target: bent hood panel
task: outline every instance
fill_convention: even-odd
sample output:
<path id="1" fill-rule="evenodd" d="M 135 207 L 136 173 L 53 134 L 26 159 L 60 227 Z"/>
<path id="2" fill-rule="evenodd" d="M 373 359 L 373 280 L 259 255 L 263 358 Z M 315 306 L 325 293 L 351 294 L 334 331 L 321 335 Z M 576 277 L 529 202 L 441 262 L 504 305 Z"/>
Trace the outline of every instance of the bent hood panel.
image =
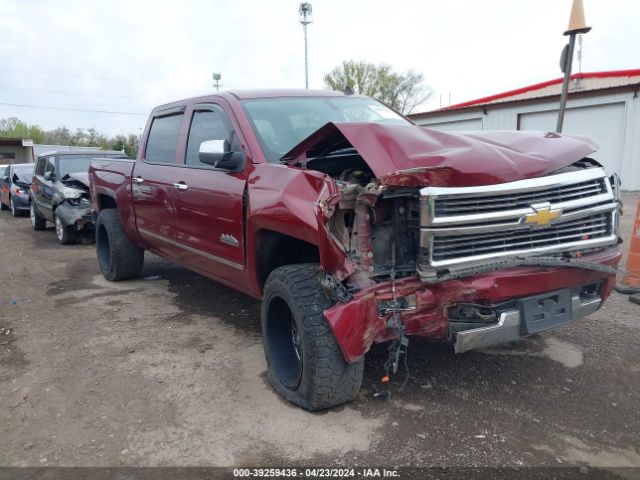
<path id="1" fill-rule="evenodd" d="M 70 173 L 66 175 L 60 181 L 68 185 L 75 184 L 84 187 L 89 188 L 89 177 L 88 173 L 82 172 L 78 172 L 76 173 Z"/>
<path id="2" fill-rule="evenodd" d="M 307 156 L 319 155 L 324 151 L 347 140 L 359 153 L 375 174 L 384 183 L 384 177 L 399 171 L 410 170 L 447 169 L 447 175 L 425 176 L 424 185 L 443 186 L 477 186 L 508 182 L 545 175 L 581 159 L 597 150 L 598 146 L 594 141 L 584 136 L 532 131 L 444 132 L 413 125 L 397 125 L 355 122 L 351 123 L 328 123 L 295 147 L 283 157 L 290 165 L 304 164 Z"/>

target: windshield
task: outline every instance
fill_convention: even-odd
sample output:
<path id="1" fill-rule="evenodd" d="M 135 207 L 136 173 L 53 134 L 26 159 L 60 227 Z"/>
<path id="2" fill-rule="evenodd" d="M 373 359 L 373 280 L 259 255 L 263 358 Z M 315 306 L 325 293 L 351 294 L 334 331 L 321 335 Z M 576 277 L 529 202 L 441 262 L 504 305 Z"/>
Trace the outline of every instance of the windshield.
<path id="1" fill-rule="evenodd" d="M 306 97 L 302 98 L 276 98 L 247 100 L 242 103 L 269 162 L 277 162 L 286 153 L 308 136 L 329 122 L 369 122 L 403 124 L 411 124 L 407 120 L 389 108 L 374 99 L 357 97 Z"/>
<path id="2" fill-rule="evenodd" d="M 72 173 L 88 173 L 89 167 L 92 159 L 97 158 L 105 158 L 105 155 L 93 154 L 89 156 L 72 155 L 74 156 L 59 156 L 59 167 L 58 178 L 62 179 L 66 175 Z"/>

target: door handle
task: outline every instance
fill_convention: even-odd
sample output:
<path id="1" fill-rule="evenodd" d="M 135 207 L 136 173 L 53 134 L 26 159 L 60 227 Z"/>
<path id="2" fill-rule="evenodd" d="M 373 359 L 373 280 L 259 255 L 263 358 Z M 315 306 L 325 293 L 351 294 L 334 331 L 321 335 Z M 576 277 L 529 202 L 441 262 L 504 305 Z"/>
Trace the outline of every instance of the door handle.
<path id="1" fill-rule="evenodd" d="M 173 187 L 181 191 L 184 191 L 188 189 L 188 185 L 185 185 L 187 184 L 180 182 L 182 183 L 173 183 Z"/>
<path id="2" fill-rule="evenodd" d="M 145 181 L 144 180 L 142 177 L 138 176 L 139 177 L 133 177 L 132 180 L 133 183 L 141 184 Z"/>

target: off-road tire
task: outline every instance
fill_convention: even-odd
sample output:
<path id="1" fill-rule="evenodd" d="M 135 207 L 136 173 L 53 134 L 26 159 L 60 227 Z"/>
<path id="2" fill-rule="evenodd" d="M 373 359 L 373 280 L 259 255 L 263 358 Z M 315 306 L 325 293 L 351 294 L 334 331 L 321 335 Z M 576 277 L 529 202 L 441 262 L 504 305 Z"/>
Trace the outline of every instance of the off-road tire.
<path id="1" fill-rule="evenodd" d="M 46 226 L 46 219 L 40 215 L 35 206 L 33 202 L 30 202 L 30 217 L 33 230 L 38 231 L 45 230 Z"/>
<path id="2" fill-rule="evenodd" d="M 322 410 L 348 402 L 356 398 L 362 383 L 364 363 L 363 358 L 351 364 L 347 363 L 322 312 L 336 303 L 327 297 L 320 283 L 321 273 L 318 264 L 297 264 L 280 267 L 271 272 L 265 285 L 261 314 L 264 349 L 268 367 L 268 378 L 275 390 L 290 402 L 310 411 Z M 297 375 L 291 375 L 286 353 L 297 343 L 292 340 L 295 334 L 299 340 L 299 351 L 294 360 L 300 355 L 301 360 Z M 286 337 L 286 323 L 294 326 L 297 331 L 291 334 L 291 341 L 282 340 Z M 282 315 L 283 305 L 288 308 L 288 314 Z"/>
<path id="3" fill-rule="evenodd" d="M 76 243 L 76 233 L 71 226 L 64 227 L 62 223 L 57 214 L 54 213 L 54 224 L 56 231 L 56 235 L 61 245 L 68 245 Z M 60 224 L 57 223 L 60 222 Z"/>
<path id="4" fill-rule="evenodd" d="M 139 277 L 143 267 L 144 259 L 144 250 L 131 242 L 124 233 L 117 209 L 104 209 L 98 216 L 95 229 L 96 234 L 95 239 L 98 264 L 101 272 L 106 279 L 112 281 L 117 281 L 135 278 Z"/>

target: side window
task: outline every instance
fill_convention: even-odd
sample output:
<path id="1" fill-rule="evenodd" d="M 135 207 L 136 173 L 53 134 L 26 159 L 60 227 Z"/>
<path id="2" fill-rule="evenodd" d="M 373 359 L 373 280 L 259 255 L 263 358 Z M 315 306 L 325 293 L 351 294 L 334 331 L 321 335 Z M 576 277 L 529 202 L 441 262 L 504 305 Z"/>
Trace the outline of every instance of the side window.
<path id="1" fill-rule="evenodd" d="M 176 155 L 177 145 L 180 127 L 183 116 L 182 114 L 168 116 L 155 118 L 152 123 L 147 142 L 145 154 L 145 159 L 150 162 L 169 164 L 174 164 Z"/>
<path id="2" fill-rule="evenodd" d="M 51 156 L 53 157 L 48 157 L 47 160 L 45 168 L 44 173 L 48 173 L 55 174 L 55 157 Z"/>
<path id="3" fill-rule="evenodd" d="M 46 158 L 44 157 L 39 157 L 37 163 L 34 173 L 36 175 L 42 176 L 44 173 L 45 166 L 46 162 Z"/>
<path id="4" fill-rule="evenodd" d="M 9 176 L 10 174 L 10 166 L 7 166 L 3 174 L 3 178 L 5 176 Z"/>
<path id="5" fill-rule="evenodd" d="M 194 112 L 189 132 L 185 162 L 186 165 L 194 165 L 212 167 L 199 161 L 199 147 L 202 142 L 210 140 L 226 140 L 231 142 L 232 151 L 236 151 L 241 149 L 238 143 L 236 135 L 231 133 L 226 120 L 223 116 L 223 112 L 217 111 L 198 111 Z"/>

